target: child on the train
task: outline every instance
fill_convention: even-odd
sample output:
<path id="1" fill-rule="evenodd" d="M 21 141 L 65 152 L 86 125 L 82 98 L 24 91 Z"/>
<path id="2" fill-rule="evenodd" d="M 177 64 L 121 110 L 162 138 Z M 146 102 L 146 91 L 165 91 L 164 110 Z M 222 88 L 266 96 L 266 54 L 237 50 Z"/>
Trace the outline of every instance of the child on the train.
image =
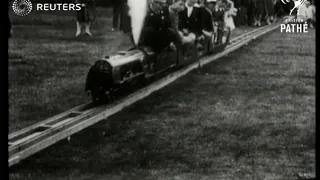
<path id="1" fill-rule="evenodd" d="M 214 41 L 216 45 L 221 44 L 223 43 L 223 39 L 225 31 L 225 12 L 226 10 L 224 5 L 222 1 L 223 0 L 207 0 L 216 3 L 214 8 L 212 12 L 214 27 L 215 25 L 215 37 Z"/>

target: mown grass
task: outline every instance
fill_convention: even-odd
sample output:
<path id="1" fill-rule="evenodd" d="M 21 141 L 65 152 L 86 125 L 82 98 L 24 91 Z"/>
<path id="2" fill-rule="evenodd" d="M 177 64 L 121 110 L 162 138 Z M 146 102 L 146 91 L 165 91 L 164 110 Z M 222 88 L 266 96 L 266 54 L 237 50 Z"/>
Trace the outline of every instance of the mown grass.
<path id="1" fill-rule="evenodd" d="M 270 180 L 292 180 L 297 179 L 296 173 L 315 173 L 315 35 L 315 31 L 311 30 L 309 34 L 283 34 L 275 32 L 221 59 L 217 62 L 187 75 L 169 86 L 103 122 L 84 131 L 72 137 L 70 142 L 64 141 L 30 158 L 20 165 L 11 170 L 10 179 L 50 180 L 69 179 L 79 180 L 90 179 L 102 180 L 107 179 L 115 180 L 124 179 L 213 180 L 234 180 L 238 179 L 247 180 L 255 179 Z"/>
<path id="2" fill-rule="evenodd" d="M 84 85 L 87 72 L 89 68 L 98 58 L 121 49 L 122 50 L 130 47 L 130 40 L 120 32 L 111 32 L 111 9 L 98 8 L 98 16 L 92 27 L 92 32 L 94 36 L 90 37 L 86 36 L 74 37 L 76 29 L 75 21 L 75 14 L 71 12 L 33 12 L 27 16 L 23 17 L 16 16 L 13 12 L 10 13 L 12 20 L 14 34 L 9 43 L 9 131 L 11 132 L 32 124 L 66 110 L 89 100 L 84 93 Z"/>

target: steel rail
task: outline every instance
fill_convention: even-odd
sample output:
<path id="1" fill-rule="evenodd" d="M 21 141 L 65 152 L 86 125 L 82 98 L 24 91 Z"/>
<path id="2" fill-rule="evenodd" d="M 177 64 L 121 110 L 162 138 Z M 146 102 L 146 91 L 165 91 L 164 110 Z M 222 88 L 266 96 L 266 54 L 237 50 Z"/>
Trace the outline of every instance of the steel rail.
<path id="1" fill-rule="evenodd" d="M 198 61 L 159 80 L 131 94 L 125 98 L 119 100 L 112 104 L 98 107 L 92 107 L 90 103 L 87 103 L 67 111 L 58 115 L 9 135 L 9 157 L 8 162 L 10 167 L 16 164 L 34 154 L 90 126 L 99 122 L 120 111 L 126 107 L 148 96 L 152 93 L 166 86 L 199 66 L 199 64 L 204 65 L 209 63 L 245 45 L 256 38 L 261 36 L 275 29 L 280 26 L 279 22 L 271 25 L 262 27 L 248 32 L 231 40 L 231 44 L 227 46 L 225 50 L 217 54 L 202 58 Z"/>
<path id="2" fill-rule="evenodd" d="M 60 120 L 61 119 L 68 117 L 75 116 L 76 114 L 77 113 L 90 108 L 91 103 L 88 102 L 88 103 L 83 104 L 73 108 L 60 114 L 56 115 L 52 117 L 28 127 L 22 129 L 16 132 L 11 133 L 8 137 L 9 142 L 19 138 L 20 137 L 25 135 L 31 131 L 35 130 L 44 126 L 46 126 L 46 124 L 50 124 Z"/>

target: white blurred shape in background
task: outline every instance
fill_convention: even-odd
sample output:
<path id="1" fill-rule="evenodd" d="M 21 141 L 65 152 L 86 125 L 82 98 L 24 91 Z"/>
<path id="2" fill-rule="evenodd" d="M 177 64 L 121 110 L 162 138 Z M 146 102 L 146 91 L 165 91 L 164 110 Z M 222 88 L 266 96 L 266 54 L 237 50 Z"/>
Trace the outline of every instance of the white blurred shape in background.
<path id="1" fill-rule="evenodd" d="M 129 12 L 129 14 L 131 18 L 131 23 L 133 39 L 136 46 L 137 45 L 139 41 L 142 29 L 143 29 L 144 22 L 146 15 L 148 7 L 148 0 L 128 0 Z"/>

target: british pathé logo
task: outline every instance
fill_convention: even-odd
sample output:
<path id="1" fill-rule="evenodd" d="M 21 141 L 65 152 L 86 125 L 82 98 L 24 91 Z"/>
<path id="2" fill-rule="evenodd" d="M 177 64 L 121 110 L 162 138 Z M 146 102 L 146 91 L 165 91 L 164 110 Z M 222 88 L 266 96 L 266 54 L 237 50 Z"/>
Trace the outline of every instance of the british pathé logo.
<path id="1" fill-rule="evenodd" d="M 286 4 L 290 2 L 291 1 L 295 2 L 294 3 L 294 7 L 290 10 L 290 16 L 295 9 L 298 11 L 299 11 L 299 10 L 302 6 L 307 0 L 281 0 L 282 2 L 282 3 Z"/>
<path id="2" fill-rule="evenodd" d="M 308 23 L 302 19 L 296 18 L 298 19 L 286 19 L 285 21 L 286 23 L 281 24 L 280 29 L 281 33 L 308 33 Z"/>

